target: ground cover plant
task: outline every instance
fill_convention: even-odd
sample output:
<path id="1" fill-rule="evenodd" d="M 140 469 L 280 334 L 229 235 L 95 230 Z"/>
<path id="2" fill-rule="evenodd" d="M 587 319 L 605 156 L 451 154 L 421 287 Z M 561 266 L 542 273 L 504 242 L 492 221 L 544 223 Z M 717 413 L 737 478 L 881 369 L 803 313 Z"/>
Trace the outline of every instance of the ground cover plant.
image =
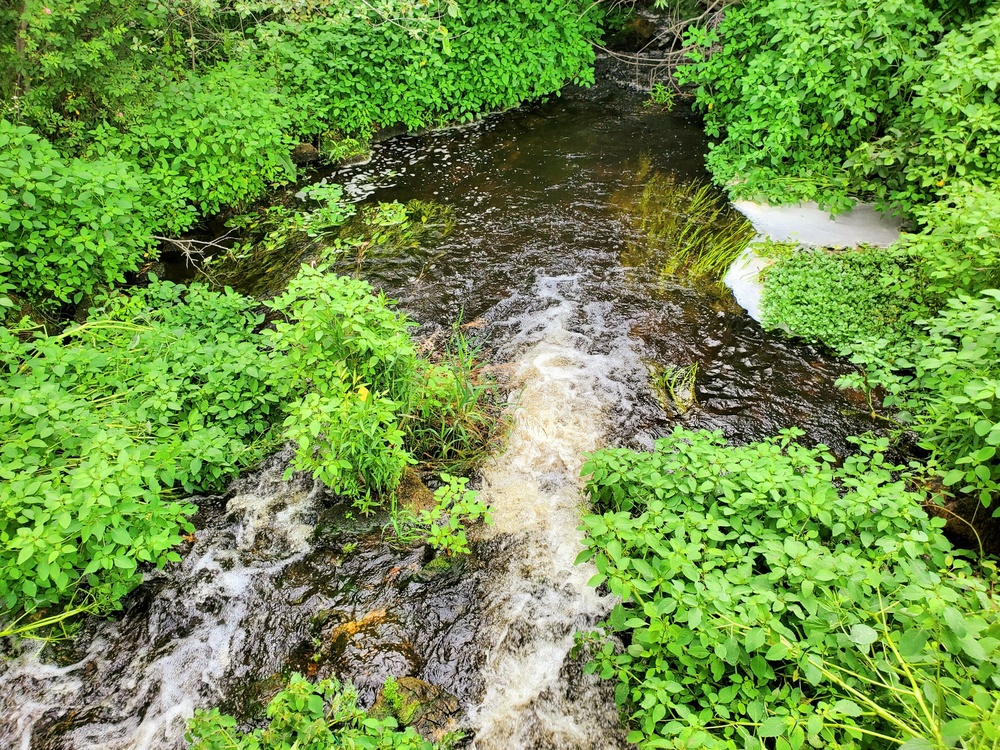
<path id="1" fill-rule="evenodd" d="M 590 456 L 583 470 L 596 512 L 584 518 L 585 548 L 579 560 L 592 560 L 598 572 L 591 585 L 605 585 L 620 599 L 605 627 L 624 641 L 621 649 L 599 632 L 580 638 L 591 657 L 588 669 L 617 682 L 616 696 L 630 724 L 629 741 L 651 748 L 993 748 L 1000 740 L 1000 601 L 995 592 L 995 565 L 976 566 L 954 551 L 940 531 L 941 519 L 930 520 L 920 506 L 926 497 L 910 489 L 884 455 L 888 440 L 859 442 L 857 454 L 838 465 L 824 447 L 806 448 L 797 442 L 800 430 L 748 446 L 728 446 L 720 434 L 677 429 L 648 453 L 608 448 Z"/>
<path id="2" fill-rule="evenodd" d="M 191 750 L 325 750 L 341 747 L 362 750 L 436 750 L 445 745 L 424 740 L 412 727 L 400 727 L 395 717 L 375 718 L 358 706 L 358 693 L 349 685 L 341 685 L 335 678 L 313 684 L 300 675 L 292 674 L 286 687 L 273 698 L 265 711 L 269 724 L 264 728 L 243 732 L 237 729 L 237 719 L 220 713 L 218 709 L 198 710 L 188 724 L 187 738 Z"/>

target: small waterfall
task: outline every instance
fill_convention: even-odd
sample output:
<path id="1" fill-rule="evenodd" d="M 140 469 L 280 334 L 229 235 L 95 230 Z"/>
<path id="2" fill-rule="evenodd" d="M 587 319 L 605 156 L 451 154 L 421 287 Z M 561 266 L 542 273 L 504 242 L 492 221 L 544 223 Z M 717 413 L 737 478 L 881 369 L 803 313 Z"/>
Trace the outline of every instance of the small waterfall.
<path id="1" fill-rule="evenodd" d="M 485 630 L 478 639 L 486 652 L 486 692 L 474 718 L 479 727 L 474 745 L 479 750 L 616 748 L 624 746 L 610 684 L 582 674 L 582 663 L 570 657 L 575 631 L 591 627 L 607 614 L 613 602 L 586 585 L 595 571 L 591 565 L 573 565 L 581 548 L 578 528 L 584 507 L 580 474 L 584 453 L 598 448 L 608 428 L 607 413 L 614 400 L 624 397 L 624 385 L 612 376 L 641 366 L 629 349 L 620 349 L 607 354 L 593 353 L 594 340 L 573 328 L 573 320 L 581 311 L 571 297 L 579 295 L 576 276 L 542 278 L 533 295 L 549 304 L 543 311 L 526 314 L 509 348 L 519 352 L 516 384 L 522 387 L 508 448 L 484 469 L 482 495 L 492 506 L 495 525 L 490 533 L 504 544 L 500 559 L 492 561 L 482 620 Z"/>
<path id="2" fill-rule="evenodd" d="M 0 677 L 0 746 L 28 750 L 37 730 L 44 729 L 46 737 L 59 736 L 58 747 L 80 750 L 164 750 L 183 747 L 184 725 L 196 708 L 218 703 L 241 665 L 260 659 L 269 644 L 250 634 L 269 633 L 267 607 L 261 605 L 286 567 L 308 551 L 312 525 L 306 522 L 319 491 L 310 480 L 280 481 L 290 455 L 284 452 L 270 458 L 261 470 L 236 483 L 226 505 L 226 518 L 199 531 L 195 544 L 175 569 L 153 576 L 136 595 L 147 599 L 127 605 L 146 608 L 141 618 L 126 617 L 98 624 L 81 661 L 63 668 L 40 662 L 38 646 L 24 641 L 22 654 L 6 663 Z"/>

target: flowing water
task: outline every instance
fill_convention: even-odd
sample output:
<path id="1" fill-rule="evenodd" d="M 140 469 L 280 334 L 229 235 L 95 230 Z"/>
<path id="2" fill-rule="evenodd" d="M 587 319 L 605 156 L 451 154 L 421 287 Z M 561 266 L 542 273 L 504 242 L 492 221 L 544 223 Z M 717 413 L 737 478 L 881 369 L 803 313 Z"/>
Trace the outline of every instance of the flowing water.
<path id="1" fill-rule="evenodd" d="M 195 707 L 216 705 L 251 720 L 288 670 L 352 680 L 367 703 L 387 676 L 417 676 L 456 696 L 461 709 L 455 718 L 481 750 L 623 748 L 611 686 L 585 674 L 571 651 L 574 633 L 598 623 L 613 603 L 586 585 L 594 570 L 572 564 L 579 550 L 582 454 L 604 445 L 648 446 L 673 425 L 647 386 L 646 362 L 683 366 L 697 362 L 697 406 L 682 419 L 687 426 L 723 430 L 733 440 L 748 442 L 793 424 L 840 452 L 846 435 L 867 427 L 832 384 L 845 365 L 765 332 L 725 299 L 628 272 L 621 254 L 639 241 L 622 217 L 641 187 L 643 167 L 699 178 L 705 145 L 696 122 L 641 106 L 641 98 L 606 85 L 497 116 L 464 128 L 394 138 L 377 145 L 370 163 L 329 174 L 357 200 L 430 200 L 453 206 L 457 225 L 449 237 L 396 258 L 366 261 L 361 272 L 396 298 L 428 330 L 460 321 L 512 384 L 513 428 L 505 451 L 491 459 L 477 479 L 496 521 L 475 540 L 472 556 L 447 566 L 431 565 L 429 549 L 399 549 L 379 533 L 379 519 L 357 520 L 308 479 L 280 480 L 288 457 L 280 453 L 221 496 L 201 499 L 197 535 L 180 564 L 154 576 L 127 600 L 124 612 L 113 621 L 89 621 L 73 646 L 46 652 L 22 643 L 0 668 L 0 747 L 42 750 L 184 748 L 184 723 Z"/>

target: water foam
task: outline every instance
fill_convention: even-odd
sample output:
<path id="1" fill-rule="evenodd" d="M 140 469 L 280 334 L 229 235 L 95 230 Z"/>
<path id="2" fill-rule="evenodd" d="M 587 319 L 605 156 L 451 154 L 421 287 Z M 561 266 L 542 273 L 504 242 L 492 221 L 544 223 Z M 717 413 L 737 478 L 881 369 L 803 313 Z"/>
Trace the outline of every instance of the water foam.
<path id="1" fill-rule="evenodd" d="M 244 652 L 256 648 L 247 634 L 267 632 L 266 615 L 261 604 L 285 568 L 308 551 L 312 527 L 305 522 L 319 491 L 310 481 L 281 482 L 281 476 L 289 455 L 281 454 L 271 458 L 265 468 L 238 483 L 228 502 L 225 523 L 199 532 L 197 541 L 178 567 L 148 586 L 158 586 L 141 621 L 143 630 L 137 634 L 135 618 L 101 623 L 82 660 L 64 668 L 41 662 L 38 647 L 27 648 L 0 673 L 0 744 L 25 750 L 32 746 L 36 727 L 61 736 L 59 747 L 76 750 L 142 750 L 186 747 L 183 737 L 186 722 L 196 707 L 213 704 L 223 697 L 232 668 Z M 67 730 L 53 729 L 55 723 L 66 723 Z"/>
<path id="2" fill-rule="evenodd" d="M 575 276 L 541 278 L 534 293 L 549 304 L 543 311 L 526 314 L 509 348 L 519 351 L 516 379 L 521 388 L 515 422 L 506 452 L 492 460 L 484 471 L 482 495 L 493 506 L 493 537 L 507 540 L 503 561 L 496 561 L 485 602 L 486 693 L 474 716 L 479 729 L 473 746 L 479 750 L 526 748 L 610 748 L 623 746 L 616 709 L 607 684 L 581 673 L 579 662 L 570 656 L 576 630 L 591 627 L 608 612 L 612 602 L 586 585 L 595 570 L 589 565 L 576 566 L 573 562 L 581 549 L 579 525 L 583 508 L 580 473 L 584 453 L 599 448 L 606 429 L 608 406 L 624 386 L 613 378 L 616 372 L 635 369 L 634 355 L 625 348 L 608 354 L 593 353 L 593 340 L 573 328 L 572 320 L 580 311 L 572 298 L 577 292 Z"/>

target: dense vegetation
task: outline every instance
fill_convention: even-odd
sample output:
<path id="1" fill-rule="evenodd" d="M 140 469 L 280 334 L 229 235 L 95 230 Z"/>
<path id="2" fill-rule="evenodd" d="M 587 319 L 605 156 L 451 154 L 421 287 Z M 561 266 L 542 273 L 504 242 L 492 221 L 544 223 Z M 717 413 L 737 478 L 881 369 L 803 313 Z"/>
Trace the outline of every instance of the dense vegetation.
<path id="1" fill-rule="evenodd" d="M 0 588 L 10 633 L 81 611 L 108 611 L 139 581 L 142 566 L 170 562 L 193 509 L 181 494 L 218 489 L 283 439 L 297 446 L 293 469 L 308 471 L 365 511 L 392 494 L 406 465 L 418 460 L 466 469 L 489 443 L 490 419 L 482 410 L 489 389 L 476 383 L 471 352 L 461 339 L 433 362 L 417 354 L 406 320 L 364 282 L 336 276 L 323 265 L 305 266 L 263 310 L 254 299 L 196 283 L 184 288 L 149 277 L 148 287 L 123 287 L 157 252 L 162 235 L 175 236 L 208 214 L 245 205 L 296 174 L 289 154 L 299 140 L 311 140 L 335 159 L 360 148 L 379 129 L 399 125 L 409 129 L 456 120 L 557 91 L 569 79 L 587 82 L 598 13 L 584 3 L 552 4 L 528 0 L 464 3 L 203 4 L 181 1 L 155 2 L 32 1 L 0 9 L 0 308 L 4 377 L 0 385 L 5 492 L 0 528 Z M 329 246 L 334 255 L 358 243 L 338 230 L 352 216 L 333 187 L 312 191 L 312 211 L 267 210 L 233 223 L 244 239 L 229 255 Z M 453 479 L 417 526 L 447 552 L 466 550 L 460 522 L 484 516 L 478 500 Z M 407 209 L 388 207 L 372 218 L 377 227 L 409 222 Z M 210 266 L 209 278 L 227 278 L 226 260 Z"/>
<path id="2" fill-rule="evenodd" d="M 98 284 L 114 282 L 155 251 L 155 237 L 186 231 L 203 215 L 258 199 L 270 185 L 294 178 L 291 150 L 300 140 L 313 141 L 334 159 L 358 151 L 377 130 L 399 125 L 413 129 L 441 122 L 471 119 L 480 113 L 556 92 L 568 80 L 589 82 L 599 10 L 580 0 L 559 4 L 533 0 L 491 0 L 484 2 L 367 3 L 343 0 L 315 5 L 282 2 L 228 3 L 61 0 L 30 0 L 0 8 L 0 292 L 41 305 L 80 299 Z"/>
<path id="3" fill-rule="evenodd" d="M 911 230 L 892 248 L 807 248 L 766 242 L 757 249 L 777 262 L 766 272 L 764 322 L 851 356 L 860 368 L 840 384 L 864 391 L 873 415 L 883 418 L 889 437 L 859 439 L 857 453 L 840 464 L 821 447 L 803 448 L 794 432 L 748 446 L 729 446 L 719 435 L 678 430 L 648 453 L 608 449 L 591 456 L 584 470 L 597 513 L 584 519 L 586 558 L 600 571 L 594 580 L 621 598 L 604 629 L 580 638 L 591 657 L 590 669 L 617 681 L 616 696 L 630 722 L 630 740 L 643 747 L 932 749 L 1000 747 L 1000 637 L 995 565 L 978 551 L 957 553 L 922 508 L 946 501 L 995 509 L 1000 495 L 1000 223 L 1000 164 L 997 160 L 1000 125 L 1000 3 L 943 0 L 747 0 L 710 3 L 709 23 L 691 22 L 686 41 L 693 59 L 675 75 L 690 86 L 714 143 L 707 162 L 715 180 L 733 196 L 779 203 L 810 199 L 839 212 L 861 196 L 907 218 Z M 912 430 L 930 459 L 895 467 L 884 457 L 893 437 Z"/>
<path id="4" fill-rule="evenodd" d="M 647 454 L 611 448 L 592 455 L 584 469 L 597 513 L 585 518 L 586 548 L 580 559 L 593 559 L 599 573 L 593 584 L 605 583 L 620 600 L 607 625 L 625 641 L 623 652 L 597 633 L 582 640 L 592 651 L 591 669 L 617 681 L 617 699 L 627 707 L 632 729 L 629 739 L 643 747 L 774 748 L 993 748 L 1000 739 L 1000 601 L 991 584 L 941 536 L 941 519 L 929 520 L 920 504 L 925 501 L 883 456 L 888 440 L 860 442 L 857 455 L 838 466 L 822 445 L 810 449 L 797 444 L 794 430 L 768 441 L 739 447 L 726 446 L 722 435 L 678 429 Z"/>

